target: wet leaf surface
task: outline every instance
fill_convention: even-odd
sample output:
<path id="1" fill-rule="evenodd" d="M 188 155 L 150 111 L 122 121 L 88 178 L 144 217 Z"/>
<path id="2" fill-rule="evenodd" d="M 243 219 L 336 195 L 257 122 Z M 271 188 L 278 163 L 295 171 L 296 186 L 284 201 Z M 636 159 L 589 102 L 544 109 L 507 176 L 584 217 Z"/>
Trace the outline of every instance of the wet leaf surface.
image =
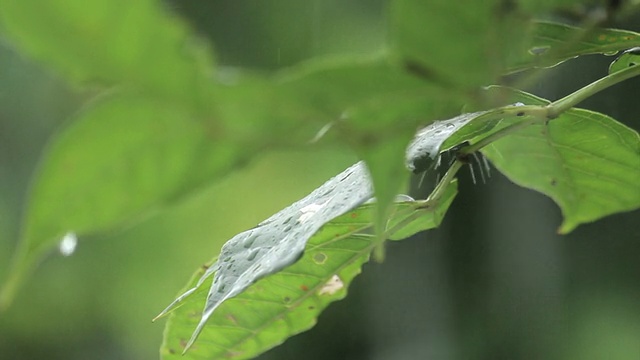
<path id="1" fill-rule="evenodd" d="M 332 302 L 343 298 L 350 283 L 367 261 L 377 242 L 371 231 L 375 215 L 375 204 L 368 203 L 351 210 L 325 223 L 320 222 L 331 212 L 314 205 L 319 195 L 315 193 L 277 214 L 256 228 L 240 234 L 229 242 L 214 265 L 198 271 L 189 283 L 189 289 L 175 306 L 166 326 L 165 339 L 161 352 L 163 359 L 220 359 L 224 358 L 249 359 L 281 343 L 289 337 L 312 327 L 321 311 Z M 437 227 L 456 194 L 457 185 L 454 181 L 448 186 L 444 195 L 438 202 L 403 200 L 395 204 L 389 224 L 389 230 L 402 223 L 397 232 L 388 233 L 391 239 L 399 240 L 420 231 Z M 286 233 L 280 233 L 275 240 L 271 240 L 279 219 L 291 216 L 305 223 L 322 225 L 314 234 L 296 232 L 300 237 L 295 240 L 285 240 Z M 363 166 L 361 162 L 325 184 L 325 189 L 340 184 L 343 176 L 362 175 Z M 180 355 L 188 345 L 194 329 L 208 319 L 197 340 L 184 356 Z M 215 271 L 219 272 L 209 293 L 202 285 Z M 246 271 L 243 282 L 235 282 L 241 269 Z M 253 249 L 246 249 L 244 244 L 255 235 L 255 240 L 249 240 Z M 271 274 L 257 271 L 264 267 L 270 267 Z M 231 288 L 239 294 L 231 298 Z M 205 301 L 207 306 L 203 313 L 202 305 Z M 265 247 L 255 247 L 260 241 Z M 271 254 L 277 254 L 283 258 L 274 258 Z M 234 270 L 224 271 L 230 265 Z M 229 249 L 235 249 L 238 253 L 231 253 Z M 218 293 L 222 289 L 227 295 Z"/>
<path id="2" fill-rule="evenodd" d="M 206 270 L 195 286 L 179 297 L 157 317 L 161 317 L 179 307 L 204 283 L 207 278 L 213 275 L 213 283 L 206 297 L 204 308 L 192 334 L 181 348 L 187 350 L 205 329 L 209 321 L 223 304 L 238 296 L 259 280 L 274 274 L 279 274 L 300 259 L 308 249 L 308 243 L 323 226 L 332 226 L 333 220 L 371 199 L 374 195 L 371 178 L 364 162 L 358 162 L 322 185 L 307 196 L 262 222 L 256 227 L 235 236 L 224 245 L 216 262 Z M 419 231 L 435 227 L 439 224 L 455 194 L 455 188 L 451 186 L 443 198 L 427 204 L 412 201 L 412 208 L 406 209 L 407 202 L 401 201 L 392 206 L 392 217 L 386 227 L 394 232 L 385 235 L 397 241 Z M 418 158 L 432 155 L 446 138 L 478 114 L 468 114 L 449 121 L 440 121 L 432 124 L 417 136 L 407 152 L 407 163 L 413 163 Z M 375 222 L 377 203 L 373 201 L 349 213 L 350 217 L 355 220 L 340 231 L 348 235 L 371 228 Z M 360 264 L 367 261 L 369 252 L 380 242 L 370 238 L 365 258 L 361 258 Z M 433 137 L 425 135 L 431 133 L 444 134 Z M 404 219 L 406 223 L 399 224 L 397 219 Z M 288 336 L 303 330 L 297 329 Z M 413 215 L 410 222 L 405 220 Z M 167 324 L 168 329 L 173 325 Z"/>

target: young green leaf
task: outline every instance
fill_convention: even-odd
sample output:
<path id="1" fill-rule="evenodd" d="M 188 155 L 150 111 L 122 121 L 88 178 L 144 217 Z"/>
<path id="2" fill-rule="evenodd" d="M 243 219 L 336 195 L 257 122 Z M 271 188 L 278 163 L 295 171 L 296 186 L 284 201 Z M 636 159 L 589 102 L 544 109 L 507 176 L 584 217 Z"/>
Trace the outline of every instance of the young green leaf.
<path id="1" fill-rule="evenodd" d="M 364 232 L 372 227 L 375 214 L 374 204 L 365 204 L 326 223 L 308 240 L 302 256 L 296 263 L 251 284 L 245 291 L 221 304 L 203 329 L 199 339 L 184 356 L 179 355 L 187 345 L 192 330 L 198 325 L 203 303 L 208 297 L 200 286 L 204 279 L 214 271 L 221 271 L 224 267 L 220 263 L 205 270 L 201 268 L 190 282 L 189 299 L 183 298 L 179 307 L 174 310 L 167 324 L 161 352 L 162 359 L 220 359 L 230 357 L 237 359 L 249 359 L 281 343 L 288 338 L 313 326 L 318 316 L 331 302 L 344 298 L 349 284 L 368 260 L 371 252 L 376 245 L 375 237 Z M 398 240 L 419 231 L 437 227 L 456 194 L 456 182 L 448 185 L 443 197 L 435 201 L 403 201 L 395 204 L 393 215 L 389 223 L 389 237 Z M 404 224 L 397 232 L 391 231 L 400 223 Z"/>
<path id="2" fill-rule="evenodd" d="M 527 42 L 520 50 L 513 53 L 508 62 L 508 72 L 514 72 L 536 67 L 551 67 L 565 61 L 581 55 L 594 54 L 606 54 L 613 53 L 636 46 L 640 46 L 640 34 L 629 31 L 613 29 L 584 29 L 558 23 L 548 22 L 534 22 L 531 27 Z"/>
<path id="3" fill-rule="evenodd" d="M 566 234 L 582 223 L 590 222 L 614 213 L 633 210 L 640 207 L 640 135 L 635 131 L 605 115 L 588 110 L 573 108 L 545 124 L 541 123 L 518 130 L 486 147 L 482 151 L 498 169 L 516 184 L 536 190 L 551 197 L 561 208 L 565 220 L 558 231 Z M 511 100 L 533 105 L 547 105 L 547 101 L 522 92 L 512 91 Z M 512 118 L 503 120 L 502 127 L 514 122 Z"/>

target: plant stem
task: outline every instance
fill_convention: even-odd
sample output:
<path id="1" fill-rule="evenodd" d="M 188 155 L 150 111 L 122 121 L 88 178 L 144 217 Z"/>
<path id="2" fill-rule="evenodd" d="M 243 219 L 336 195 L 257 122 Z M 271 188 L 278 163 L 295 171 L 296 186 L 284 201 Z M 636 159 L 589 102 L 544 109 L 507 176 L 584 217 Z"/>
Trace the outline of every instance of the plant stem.
<path id="1" fill-rule="evenodd" d="M 626 80 L 640 75 L 640 66 L 635 66 L 613 73 L 594 82 L 556 101 L 544 106 L 539 105 L 511 106 L 503 107 L 499 111 L 487 113 L 484 120 L 494 120 L 498 117 L 512 116 L 527 117 L 529 118 L 501 129 L 481 140 L 460 150 L 460 154 L 470 154 L 477 151 L 493 142 L 518 130 L 541 121 L 548 121 L 556 118 L 563 113 L 589 97 L 616 84 Z"/>
<path id="2" fill-rule="evenodd" d="M 459 154 L 471 154 L 496 141 L 503 137 L 516 131 L 529 126 L 536 123 L 540 122 L 540 118 L 532 118 L 510 125 L 499 130 L 495 132 L 475 143 L 465 147 L 459 150 Z"/>
<path id="3" fill-rule="evenodd" d="M 438 183 L 436 187 L 426 200 L 421 201 L 419 205 L 415 208 L 411 214 L 384 232 L 384 238 L 387 239 L 400 230 L 421 216 L 423 216 L 423 213 L 415 210 L 423 209 L 427 207 L 435 206 L 441 199 L 450 183 L 455 179 L 455 176 L 459 170 L 464 164 L 463 162 L 456 160 L 449 169 L 443 178 Z"/>
<path id="4" fill-rule="evenodd" d="M 640 75 L 640 66 L 636 65 L 608 75 L 554 102 L 547 106 L 548 110 L 548 118 L 551 119 L 555 118 L 565 111 L 597 93 L 610 87 L 618 83 L 639 75 Z"/>
<path id="5" fill-rule="evenodd" d="M 433 192 L 427 197 L 426 202 L 435 202 L 439 201 L 442 197 L 447 187 L 451 181 L 453 181 L 459 169 L 465 164 L 459 160 L 455 160 L 454 162 L 440 181 L 436 186 Z"/>

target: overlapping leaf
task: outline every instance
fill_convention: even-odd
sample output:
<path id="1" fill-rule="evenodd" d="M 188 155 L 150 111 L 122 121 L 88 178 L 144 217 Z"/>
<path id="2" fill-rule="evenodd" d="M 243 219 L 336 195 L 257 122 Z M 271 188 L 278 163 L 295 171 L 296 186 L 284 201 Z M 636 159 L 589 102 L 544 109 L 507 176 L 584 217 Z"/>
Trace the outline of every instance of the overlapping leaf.
<path id="1" fill-rule="evenodd" d="M 640 46 L 640 34 L 631 31 L 599 28 L 585 29 L 558 23 L 548 22 L 535 22 L 531 24 L 527 40 L 509 57 L 507 71 L 513 72 L 535 67 L 551 67 L 580 55 L 614 53 L 634 47 Z"/>
<path id="2" fill-rule="evenodd" d="M 226 287 L 214 286 L 207 297 L 205 291 L 198 287 L 213 271 L 223 271 L 228 265 L 237 268 L 230 260 L 224 260 L 225 250 L 214 266 L 206 270 L 202 269 L 196 273 L 189 286 L 194 288 L 187 294 L 192 297 L 187 300 L 183 297 L 169 320 L 161 353 L 163 359 L 183 358 L 192 359 L 251 358 L 283 342 L 286 338 L 312 327 L 321 311 L 331 302 L 343 298 L 351 281 L 360 271 L 377 242 L 375 237 L 364 232 L 372 227 L 375 212 L 374 204 L 365 204 L 324 224 L 308 241 L 302 257 L 294 264 L 276 273 L 263 278 L 254 278 L 245 291 L 219 305 L 201 334 L 199 339 L 184 357 L 180 356 L 193 329 L 198 325 L 202 310 L 202 303 L 218 294 L 218 290 L 226 291 Z M 455 182 L 448 186 L 442 198 L 437 201 L 405 201 L 394 204 L 394 214 L 389 223 L 389 229 L 394 229 L 399 223 L 404 221 L 401 232 L 389 233 L 390 238 L 400 239 L 419 231 L 436 227 L 441 221 L 456 192 Z M 275 263 L 286 267 L 286 259 L 273 258 L 269 256 L 260 258 L 259 236 L 252 244 L 253 248 L 243 252 L 243 241 L 260 234 L 260 229 L 274 223 L 268 220 L 264 224 L 244 234 L 249 235 L 238 241 L 238 253 L 247 256 L 258 250 L 251 264 L 243 263 L 244 267 L 271 267 Z M 282 216 L 310 217 L 303 220 L 316 222 L 324 218 L 327 213 L 314 215 L 300 209 L 292 214 L 295 204 L 269 219 L 275 221 Z M 323 190 L 338 185 L 337 181 L 344 176 L 353 176 L 362 163 L 326 183 Z M 298 233 L 298 243 L 304 246 L 306 234 Z M 300 253 L 296 246 L 287 257 L 298 257 Z M 283 232 L 285 245 L 292 245 L 292 241 L 286 239 L 288 232 Z M 307 199 L 313 199 L 320 194 L 314 192 Z M 240 262 L 243 258 L 232 254 Z"/>
<path id="3" fill-rule="evenodd" d="M 504 59 L 513 46 L 519 45 L 525 37 L 527 22 L 520 19 L 508 8 L 509 4 L 499 0 L 483 1 L 466 0 L 460 1 L 437 0 L 433 1 L 411 0 L 396 0 L 391 3 L 390 16 L 391 27 L 390 31 L 393 50 L 409 68 L 434 81 L 459 88 L 473 88 L 492 83 L 503 73 L 506 65 Z"/>
<path id="4" fill-rule="evenodd" d="M 583 223 L 590 222 L 614 213 L 640 208 L 640 136 L 637 131 L 629 128 L 606 115 L 587 110 L 574 108 L 569 110 L 547 124 L 534 125 L 520 130 L 486 147 L 483 152 L 500 171 L 517 184 L 543 193 L 551 197 L 561 208 L 564 220 L 559 232 L 566 233 Z M 545 105 L 547 101 L 525 93 L 512 91 L 510 101 L 519 101 L 533 105 Z M 500 126 L 508 125 L 512 120 L 507 119 Z"/>
<path id="5" fill-rule="evenodd" d="M 498 75 L 538 67 L 550 67 L 581 55 L 614 53 L 634 47 L 640 46 L 640 34 L 625 30 L 598 28 L 581 28 L 554 22 L 534 21 L 519 17 L 518 13 L 502 7 L 505 3 L 495 2 L 466 2 L 395 0 L 392 6 L 392 42 L 395 50 L 409 67 L 434 81 L 447 83 L 460 87 L 484 85 L 494 82 Z M 545 5 L 531 4 L 531 9 Z"/>
<path id="6" fill-rule="evenodd" d="M 190 103 L 204 92 L 212 67 L 212 61 L 207 49 L 195 41 L 185 25 L 162 8 L 157 0 L 126 1 L 122 0 L 103 0 L 87 2 L 79 0 L 53 0 L 44 2 L 35 0 L 1 0 L 0 20 L 5 31 L 23 51 L 52 67 L 76 81 L 100 83 L 108 86 L 124 84 L 141 88 L 146 92 L 157 94 L 171 100 L 181 99 Z"/>

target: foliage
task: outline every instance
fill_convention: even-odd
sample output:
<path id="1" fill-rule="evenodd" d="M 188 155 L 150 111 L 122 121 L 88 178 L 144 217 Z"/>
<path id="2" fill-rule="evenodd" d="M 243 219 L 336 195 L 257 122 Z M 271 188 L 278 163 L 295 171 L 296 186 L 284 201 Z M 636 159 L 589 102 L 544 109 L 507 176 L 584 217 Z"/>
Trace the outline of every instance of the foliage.
<path id="1" fill-rule="evenodd" d="M 535 77 L 538 68 L 552 66 L 581 55 L 617 52 L 640 46 L 640 33 L 595 27 L 584 28 L 534 19 L 554 7 L 546 2 L 392 0 L 389 5 L 389 46 L 379 55 L 318 59 L 294 66 L 271 77 L 216 66 L 208 48 L 194 38 L 186 24 L 151 0 L 134 2 L 101 1 L 88 13 L 80 1 L 0 1 L 0 18 L 8 36 L 26 53 L 72 80 L 98 89 L 99 95 L 49 143 L 32 182 L 19 245 L 9 278 L 0 295 L 0 306 L 7 306 L 26 274 L 67 232 L 85 235 L 122 227 L 160 207 L 170 205 L 246 162 L 255 153 L 280 147 L 302 147 L 320 131 L 317 140 L 331 146 L 348 145 L 362 160 L 303 199 L 227 242 L 216 262 L 196 273 L 185 293 L 161 315 L 172 312 L 166 328 L 162 357 L 169 360 L 188 350 L 185 359 L 252 358 L 313 325 L 321 311 L 331 302 L 344 297 L 348 286 L 373 251 L 381 259 L 385 239 L 400 240 L 438 226 L 456 194 L 456 173 L 478 150 L 513 182 L 550 196 L 563 211 L 564 221 L 558 232 L 567 233 L 579 225 L 616 213 L 640 208 L 640 135 L 609 116 L 573 107 L 581 101 L 610 86 L 640 74 L 636 49 L 627 50 L 611 66 L 609 75 L 554 102 L 505 86 L 482 87 L 502 83 L 505 75 L 527 70 Z M 427 200 L 397 198 L 411 170 L 420 171 L 436 168 L 444 151 L 451 151 L 456 159 Z M 100 42 L 100 52 L 88 53 L 83 50 L 92 42 Z M 213 275 L 213 284 L 208 294 L 201 285 Z"/>

